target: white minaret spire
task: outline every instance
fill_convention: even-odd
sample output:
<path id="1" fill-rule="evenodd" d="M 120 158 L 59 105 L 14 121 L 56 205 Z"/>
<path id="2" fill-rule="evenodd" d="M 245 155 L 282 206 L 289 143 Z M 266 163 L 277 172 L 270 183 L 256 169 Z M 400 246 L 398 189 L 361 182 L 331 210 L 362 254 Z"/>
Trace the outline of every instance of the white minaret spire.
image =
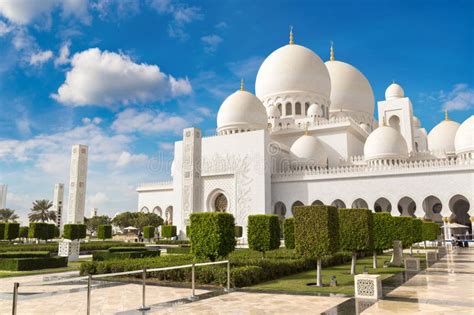
<path id="1" fill-rule="evenodd" d="M 56 211 L 56 224 L 58 228 L 61 228 L 62 222 L 62 218 L 64 206 L 64 184 L 62 183 L 57 183 L 54 188 L 53 203 L 53 211 Z"/>
<path id="2" fill-rule="evenodd" d="M 88 167 L 88 147 L 85 145 L 77 144 L 72 146 L 70 173 L 69 195 L 68 212 L 68 223 L 83 223 L 84 219 L 85 202 L 86 192 L 87 169 Z"/>

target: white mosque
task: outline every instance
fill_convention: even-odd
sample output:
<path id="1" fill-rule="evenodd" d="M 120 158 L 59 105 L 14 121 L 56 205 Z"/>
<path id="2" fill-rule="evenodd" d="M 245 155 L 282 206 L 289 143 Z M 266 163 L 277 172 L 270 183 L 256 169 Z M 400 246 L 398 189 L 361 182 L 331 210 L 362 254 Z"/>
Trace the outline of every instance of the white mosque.
<path id="1" fill-rule="evenodd" d="M 177 227 L 180 237 L 184 237 L 190 214 L 194 212 L 225 211 L 233 214 L 237 224 L 246 228 L 247 216 L 253 214 L 276 214 L 282 217 L 291 217 L 293 207 L 298 205 L 325 204 L 338 207 L 369 208 L 376 212 L 389 212 L 395 216 L 414 216 L 439 222 L 446 219 L 468 226 L 474 199 L 474 115 L 461 124 L 449 119 L 447 113 L 444 119 L 427 134 L 419 119 L 413 115 L 413 105 L 399 84 L 393 83 L 386 89 L 385 100 L 377 102 L 378 122 L 374 118 L 374 96 L 371 85 L 364 75 L 352 65 L 335 59 L 332 47 L 329 61 L 325 62 L 310 49 L 294 43 L 291 31 L 289 44 L 277 49 L 264 60 L 256 76 L 255 95 L 245 90 L 242 81 L 240 89 L 225 99 L 218 112 L 216 136 L 203 137 L 199 128 L 183 129 L 183 140 L 175 142 L 170 182 L 140 184 L 138 189 L 138 211 L 155 212 Z"/>

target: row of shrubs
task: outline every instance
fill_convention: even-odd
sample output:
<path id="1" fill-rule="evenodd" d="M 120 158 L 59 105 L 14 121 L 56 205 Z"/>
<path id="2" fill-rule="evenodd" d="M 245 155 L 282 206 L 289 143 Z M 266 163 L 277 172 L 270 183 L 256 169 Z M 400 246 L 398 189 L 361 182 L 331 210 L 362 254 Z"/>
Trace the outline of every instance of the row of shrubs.
<path id="1" fill-rule="evenodd" d="M 87 242 L 81 243 L 80 249 L 82 254 L 86 254 L 98 250 L 105 250 L 110 248 L 119 246 L 124 247 L 131 247 L 144 246 L 144 244 L 138 243 L 130 243 L 114 241 L 106 241 L 104 242 Z M 29 252 L 34 251 L 45 251 L 54 252 L 58 250 L 58 243 L 54 242 L 55 243 L 41 244 L 26 244 L 10 245 L 6 245 L 0 246 L 0 253 L 4 252 L 21 251 Z"/>
<path id="2" fill-rule="evenodd" d="M 123 259 L 132 259 L 150 257 L 155 257 L 160 256 L 160 250 L 147 250 L 147 248 L 142 246 L 138 246 L 136 247 L 112 247 L 107 250 L 101 251 L 95 251 L 93 254 L 93 261 L 101 261 Z"/>
<path id="3" fill-rule="evenodd" d="M 295 254 L 294 250 L 283 249 L 267 252 L 266 258 L 262 259 L 258 252 L 250 250 L 238 250 L 229 255 L 231 266 L 231 286 L 243 287 L 301 272 L 314 269 L 316 264 L 315 260 L 299 257 Z M 155 268 L 183 265 L 207 261 L 206 259 L 196 258 L 187 254 L 180 255 L 164 256 L 156 258 L 150 258 L 102 261 L 84 262 L 80 268 L 81 275 L 109 273 Z M 201 284 L 225 285 L 227 280 L 226 265 L 213 265 L 213 266 L 196 267 L 196 281 Z M 178 282 L 191 282 L 191 270 L 188 268 L 149 273 L 148 276 L 159 280 Z M 329 256 L 322 257 L 323 267 L 332 266 L 344 263 L 351 260 L 351 254 L 342 252 Z"/>
<path id="4" fill-rule="evenodd" d="M 68 262 L 68 258 L 56 256 L 52 257 L 48 256 L 40 257 L 21 257 L 21 254 L 20 257 L 14 257 L 4 258 L 0 259 L 0 270 L 19 271 L 25 271 L 42 269 L 49 268 L 57 268 L 66 267 Z"/>

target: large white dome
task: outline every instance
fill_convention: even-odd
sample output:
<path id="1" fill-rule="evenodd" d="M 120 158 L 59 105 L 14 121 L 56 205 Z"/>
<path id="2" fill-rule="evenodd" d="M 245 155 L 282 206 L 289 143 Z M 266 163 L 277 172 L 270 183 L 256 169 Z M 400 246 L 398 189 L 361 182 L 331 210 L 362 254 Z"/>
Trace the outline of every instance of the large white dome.
<path id="1" fill-rule="evenodd" d="M 391 127 L 382 125 L 371 133 L 366 140 L 364 147 L 364 155 L 366 160 L 387 159 L 403 160 L 408 158 L 408 149 L 406 141 L 400 133 L 395 129 Z"/>
<path id="2" fill-rule="evenodd" d="M 437 125 L 429 132 L 428 137 L 428 147 L 430 151 L 448 153 L 455 153 L 455 136 L 460 124 L 454 121 L 450 120 L 444 120 Z"/>
<path id="3" fill-rule="evenodd" d="M 455 148 L 456 154 L 470 153 L 474 153 L 474 115 L 471 115 L 468 119 L 463 122 L 458 129 L 455 138 Z"/>
<path id="4" fill-rule="evenodd" d="M 331 90 L 330 99 L 331 103 L 330 108 L 331 111 L 338 111 L 342 109 L 343 111 L 362 112 L 373 115 L 375 101 L 372 88 L 369 82 L 363 74 L 357 69 L 351 65 L 337 60 L 326 61 L 325 64 L 329 72 L 331 83 Z"/>
<path id="5" fill-rule="evenodd" d="M 404 91 L 402 87 L 398 84 L 397 83 L 393 83 L 386 89 L 385 94 L 385 98 L 386 100 L 390 100 L 398 98 L 403 98 L 404 96 Z"/>
<path id="6" fill-rule="evenodd" d="M 319 166 L 325 166 L 327 163 L 327 159 L 328 157 L 324 147 L 320 141 L 316 138 L 312 136 L 308 135 L 303 135 L 296 140 L 291 147 L 290 150 L 295 156 L 301 159 L 312 161 Z"/>
<path id="7" fill-rule="evenodd" d="M 226 130 L 241 131 L 264 129 L 267 127 L 267 115 L 265 107 L 256 96 L 246 91 L 239 90 L 227 97 L 222 104 L 217 115 L 217 130 L 219 134 Z"/>
<path id="8" fill-rule="evenodd" d="M 320 57 L 308 48 L 294 44 L 288 44 L 276 50 L 267 57 L 262 64 L 257 74 L 255 88 L 256 96 L 262 99 L 269 96 L 285 92 L 307 92 L 317 94 L 329 99 L 331 88 L 331 84 L 328 71 Z"/>

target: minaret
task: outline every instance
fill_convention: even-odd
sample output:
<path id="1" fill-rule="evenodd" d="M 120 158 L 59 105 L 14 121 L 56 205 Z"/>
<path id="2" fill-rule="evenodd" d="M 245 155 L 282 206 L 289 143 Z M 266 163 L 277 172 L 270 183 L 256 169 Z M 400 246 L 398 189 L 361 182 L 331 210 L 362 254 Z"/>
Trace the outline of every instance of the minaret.
<path id="1" fill-rule="evenodd" d="M 7 189 L 9 187 L 5 184 L 0 184 L 0 209 L 2 209 L 6 208 Z"/>
<path id="2" fill-rule="evenodd" d="M 57 212 L 56 213 L 56 224 L 58 228 L 61 228 L 62 223 L 62 219 L 64 199 L 64 184 L 62 183 L 58 183 L 54 185 L 53 205 L 52 210 Z"/>
<path id="3" fill-rule="evenodd" d="M 182 214 L 182 227 L 189 225 L 189 215 L 194 212 L 202 211 L 201 204 L 201 152 L 202 138 L 200 129 L 196 128 L 187 128 L 183 130 L 183 142 L 182 146 L 183 150 L 182 155 L 182 202 L 181 206 Z"/>
<path id="4" fill-rule="evenodd" d="M 72 150 L 70 172 L 69 197 L 68 210 L 68 223 L 83 223 L 84 221 L 85 200 L 86 194 L 87 166 L 88 168 L 88 147 L 85 145 L 76 144 L 78 145 L 73 145 Z"/>

